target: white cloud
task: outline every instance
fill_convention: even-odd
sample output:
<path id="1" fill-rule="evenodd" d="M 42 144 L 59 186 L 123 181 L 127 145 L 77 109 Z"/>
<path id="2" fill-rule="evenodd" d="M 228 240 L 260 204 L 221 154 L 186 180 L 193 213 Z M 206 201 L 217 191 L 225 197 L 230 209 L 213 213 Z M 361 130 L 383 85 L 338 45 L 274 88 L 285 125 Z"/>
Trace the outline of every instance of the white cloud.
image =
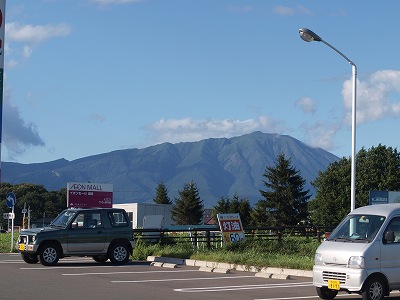
<path id="1" fill-rule="evenodd" d="M 6 23 L 6 31 L 7 43 L 8 51 L 13 52 L 10 46 L 10 42 L 14 42 L 23 43 L 23 51 L 22 55 L 25 57 L 29 57 L 32 53 L 34 47 L 48 40 L 53 38 L 67 36 L 71 33 L 71 29 L 69 25 L 65 24 L 50 25 L 39 25 L 23 24 L 16 22 Z"/>
<path id="2" fill-rule="evenodd" d="M 300 15 L 313 15 L 312 11 L 301 5 L 298 5 L 294 7 L 280 5 L 273 7 L 273 13 L 279 15 L 283 16 Z"/>
<path id="3" fill-rule="evenodd" d="M 274 6 L 273 12 L 276 14 L 286 16 L 290 15 L 294 15 L 295 13 L 295 9 L 292 7 L 285 6 L 279 5 L 275 7 Z"/>
<path id="4" fill-rule="evenodd" d="M 11 59 L 6 62 L 6 66 L 7 70 L 8 68 L 12 68 L 16 67 L 19 63 L 17 60 Z"/>
<path id="5" fill-rule="evenodd" d="M 103 115 L 97 113 L 93 113 L 87 116 L 88 120 L 96 123 L 101 123 L 106 121 L 106 117 Z"/>
<path id="6" fill-rule="evenodd" d="M 228 7 L 227 5 L 227 10 L 232 12 L 239 13 L 247 13 L 253 11 L 253 7 L 249 5 L 229 5 Z"/>
<path id="7" fill-rule="evenodd" d="M 312 125 L 304 124 L 302 126 L 306 133 L 305 136 L 305 142 L 309 145 L 313 147 L 317 147 L 329 151 L 335 150 L 334 139 L 337 133 L 341 129 L 340 125 L 336 124 L 332 124 L 324 122 L 319 121 Z"/>
<path id="8" fill-rule="evenodd" d="M 191 118 L 177 119 L 162 119 L 152 124 L 146 126 L 145 129 L 150 133 L 152 142 L 158 143 L 167 142 L 190 142 L 210 138 L 230 137 L 258 131 L 281 133 L 288 130 L 282 120 L 276 120 L 266 116 L 261 116 L 256 119 L 240 120 L 225 119 L 223 120 L 192 120 Z"/>
<path id="9" fill-rule="evenodd" d="M 10 94 L 6 88 L 3 104 L 3 140 L 4 144 L 8 151 L 9 159 L 14 160 L 16 156 L 23 154 L 29 147 L 36 146 L 44 146 L 45 144 L 41 137 L 40 137 L 35 124 L 33 123 L 27 123 L 21 118 L 19 110 L 16 106 L 12 105 L 9 100 Z"/>
<path id="10" fill-rule="evenodd" d="M 359 124 L 378 121 L 385 118 L 400 118 L 400 71 L 394 70 L 382 70 L 372 74 L 365 80 L 358 80 L 357 85 L 357 96 L 356 100 L 357 108 L 357 123 Z M 351 125 L 352 105 L 353 82 L 352 78 L 343 82 L 342 96 L 343 94 L 343 104 L 346 111 L 345 113 L 344 120 L 335 123 L 324 121 L 319 121 L 314 124 L 304 124 L 301 126 L 305 132 L 305 142 L 314 147 L 319 147 L 329 151 L 335 150 L 334 140 L 337 133 L 342 128 L 344 124 Z M 307 97 L 304 97 L 296 102 L 296 106 L 300 107 L 306 112 L 315 112 L 315 104 L 313 100 Z"/>
<path id="11" fill-rule="evenodd" d="M 358 80 L 357 85 L 357 95 L 356 99 L 357 109 L 357 123 L 359 124 L 367 122 L 376 121 L 385 118 L 396 118 L 400 117 L 400 71 L 394 70 L 382 70 L 372 74 L 364 81 Z M 342 92 L 344 104 L 347 111 L 346 118 L 345 116 L 346 122 L 350 123 L 352 107 L 352 96 L 353 86 L 352 79 L 351 79 L 344 82 Z"/>
<path id="12" fill-rule="evenodd" d="M 303 112 L 308 113 L 315 114 L 316 110 L 316 102 L 312 99 L 309 97 L 304 97 L 296 101 L 295 105 L 297 108 L 297 106 L 301 108 Z"/>
<path id="13" fill-rule="evenodd" d="M 23 57 L 27 58 L 31 56 L 33 50 L 32 48 L 28 46 L 24 46 L 23 49 Z"/>
<path id="14" fill-rule="evenodd" d="M 36 25 L 36 26 L 28 24 L 27 25 L 16 22 L 12 22 L 10 23 L 6 23 L 6 35 L 8 40 L 19 42 L 22 42 L 30 44 L 39 44 L 49 39 L 56 37 L 66 36 L 71 33 L 71 28 L 67 24 L 47 25 Z"/>

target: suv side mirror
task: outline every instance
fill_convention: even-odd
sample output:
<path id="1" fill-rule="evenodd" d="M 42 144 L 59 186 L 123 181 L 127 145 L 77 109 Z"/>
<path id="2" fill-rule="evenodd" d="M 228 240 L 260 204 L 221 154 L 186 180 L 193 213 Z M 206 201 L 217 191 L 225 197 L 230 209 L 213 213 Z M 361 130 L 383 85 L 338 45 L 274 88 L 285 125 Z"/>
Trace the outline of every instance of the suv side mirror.
<path id="1" fill-rule="evenodd" d="M 386 233 L 385 231 L 384 241 L 385 245 L 387 243 L 393 243 L 395 238 L 394 237 L 394 232 L 392 231 L 387 231 Z"/>
<path id="2" fill-rule="evenodd" d="M 71 229 L 74 229 L 78 227 L 78 222 L 73 222 L 71 225 Z"/>

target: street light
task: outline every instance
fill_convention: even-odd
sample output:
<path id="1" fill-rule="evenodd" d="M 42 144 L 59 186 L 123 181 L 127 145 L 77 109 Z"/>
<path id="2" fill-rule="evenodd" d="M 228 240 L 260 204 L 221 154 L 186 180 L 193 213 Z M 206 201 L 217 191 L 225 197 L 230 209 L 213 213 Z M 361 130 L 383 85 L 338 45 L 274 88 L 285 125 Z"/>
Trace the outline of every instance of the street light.
<path id="1" fill-rule="evenodd" d="M 323 43 L 332 49 L 337 53 L 343 57 L 352 67 L 353 90 L 352 93 L 352 143 L 351 158 L 352 156 L 351 163 L 351 211 L 355 210 L 355 193 L 356 171 L 356 86 L 357 68 L 355 64 L 348 58 L 342 53 L 334 47 L 325 41 L 311 30 L 302 27 L 299 31 L 300 36 L 304 41 L 309 42 L 315 41 Z"/>

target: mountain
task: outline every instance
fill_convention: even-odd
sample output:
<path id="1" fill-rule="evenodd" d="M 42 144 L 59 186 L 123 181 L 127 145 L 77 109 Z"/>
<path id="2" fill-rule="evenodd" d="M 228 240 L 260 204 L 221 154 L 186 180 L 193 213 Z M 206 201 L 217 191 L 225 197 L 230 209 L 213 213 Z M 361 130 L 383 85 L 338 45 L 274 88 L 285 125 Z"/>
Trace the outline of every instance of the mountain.
<path id="1" fill-rule="evenodd" d="M 3 162 L 2 167 L 3 181 L 13 184 L 28 182 L 42 185 L 48 190 L 58 190 L 66 187 L 67 182 L 112 183 L 114 188 L 114 203 L 141 202 L 152 202 L 157 185 L 162 181 L 167 187 L 171 200 L 178 196 L 178 191 L 183 189 L 184 184 L 193 180 L 198 188 L 200 196 L 206 208 L 211 207 L 222 197 L 232 197 L 236 193 L 240 198 L 247 197 L 253 205 L 260 199 L 259 189 L 264 189 L 262 180 L 266 167 L 275 165 L 277 156 L 282 153 L 291 160 L 292 166 L 299 170 L 301 175 L 306 181 L 305 189 L 310 189 L 310 193 L 314 195 L 314 190 L 310 183 L 317 177 L 319 171 L 324 171 L 329 164 L 340 159 L 334 155 L 319 148 L 313 148 L 287 135 L 271 134 L 258 132 L 231 138 L 212 138 L 194 142 L 184 142 L 175 144 L 165 143 L 140 149 L 119 150 L 70 161 L 63 159 L 44 163 L 24 164 L 9 162 Z"/>

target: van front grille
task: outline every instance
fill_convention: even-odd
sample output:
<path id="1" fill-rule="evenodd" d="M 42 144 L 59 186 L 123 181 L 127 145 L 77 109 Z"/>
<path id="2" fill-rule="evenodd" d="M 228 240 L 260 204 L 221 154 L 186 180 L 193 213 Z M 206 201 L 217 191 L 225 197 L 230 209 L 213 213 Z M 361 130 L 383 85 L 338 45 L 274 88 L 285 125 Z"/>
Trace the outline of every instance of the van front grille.
<path id="1" fill-rule="evenodd" d="M 322 275 L 323 277 L 324 282 L 328 282 L 329 279 L 335 280 L 339 280 L 341 284 L 344 284 L 346 280 L 346 273 L 333 272 L 323 271 Z"/>

